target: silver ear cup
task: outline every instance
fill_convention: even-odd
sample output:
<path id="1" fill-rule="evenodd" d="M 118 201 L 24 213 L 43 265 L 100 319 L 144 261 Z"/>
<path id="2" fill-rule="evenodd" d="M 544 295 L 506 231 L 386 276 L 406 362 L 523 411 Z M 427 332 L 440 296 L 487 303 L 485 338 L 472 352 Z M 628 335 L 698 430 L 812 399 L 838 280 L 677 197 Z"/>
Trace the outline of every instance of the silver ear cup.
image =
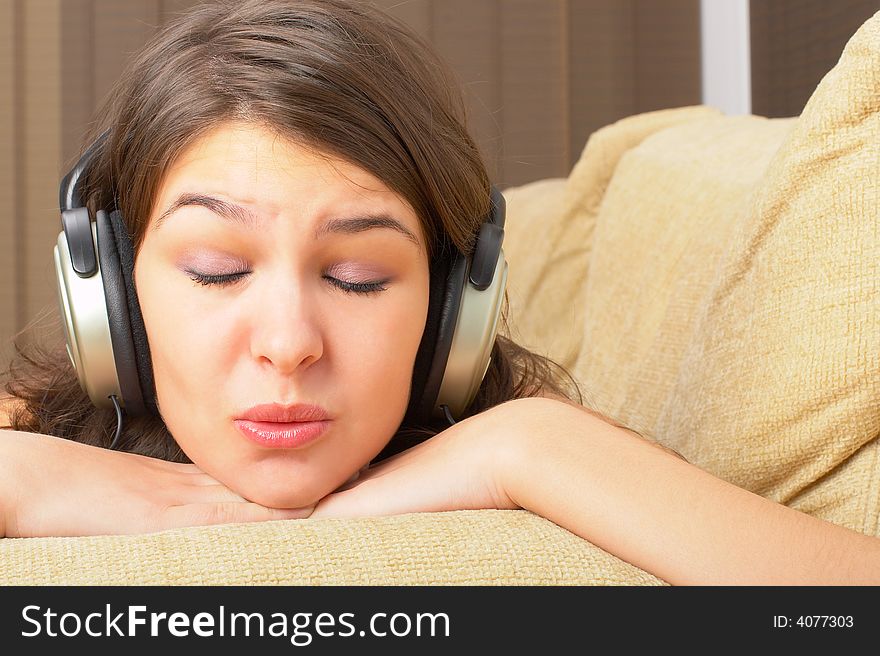
<path id="1" fill-rule="evenodd" d="M 114 360 L 110 330 L 100 266 L 96 273 L 86 278 L 80 277 L 73 269 L 65 233 L 61 231 L 54 249 L 54 257 L 59 305 L 67 344 L 67 352 L 78 378 L 80 385 L 97 407 L 114 408 L 110 395 L 122 398 Z M 92 222 L 92 235 L 97 252 L 96 225 Z"/>
<path id="2" fill-rule="evenodd" d="M 435 416 L 442 417 L 441 406 L 446 405 L 454 417 L 460 417 L 474 399 L 488 368 L 498 329 L 500 314 L 507 282 L 508 266 L 502 251 L 498 257 L 492 283 L 482 292 L 469 283 L 465 284 L 443 379 L 440 386 L 434 411 Z"/>

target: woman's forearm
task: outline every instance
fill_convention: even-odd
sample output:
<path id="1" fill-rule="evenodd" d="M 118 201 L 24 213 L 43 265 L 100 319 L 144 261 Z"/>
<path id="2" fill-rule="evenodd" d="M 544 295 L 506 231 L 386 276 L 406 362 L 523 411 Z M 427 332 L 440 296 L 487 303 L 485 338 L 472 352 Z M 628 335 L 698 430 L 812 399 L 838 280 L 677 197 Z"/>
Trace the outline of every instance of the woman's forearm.
<path id="1" fill-rule="evenodd" d="M 22 484 L 20 478 L 22 464 L 16 454 L 22 449 L 28 447 L 28 439 L 32 441 L 35 436 L 8 429 L 0 429 L 0 538 L 6 537 L 9 518 L 15 507 L 17 491 L 21 489 Z"/>
<path id="2" fill-rule="evenodd" d="M 505 485 L 513 500 L 524 508 L 544 516 L 611 553 L 673 584 L 880 584 L 880 539 L 870 537 L 798 512 L 723 481 L 648 442 L 628 430 L 612 426 L 582 410 L 570 407 L 562 413 L 557 406 L 545 419 L 531 424 L 544 428 L 531 429 L 518 464 L 508 468 Z"/>
<path id="3" fill-rule="evenodd" d="M 0 539 L 5 538 L 6 534 L 6 507 L 8 502 L 5 496 L 5 491 L 0 491 Z M 0 476 L 2 476 L 4 472 L 0 472 Z M 2 439 L 2 435 L 0 435 L 0 439 Z"/>

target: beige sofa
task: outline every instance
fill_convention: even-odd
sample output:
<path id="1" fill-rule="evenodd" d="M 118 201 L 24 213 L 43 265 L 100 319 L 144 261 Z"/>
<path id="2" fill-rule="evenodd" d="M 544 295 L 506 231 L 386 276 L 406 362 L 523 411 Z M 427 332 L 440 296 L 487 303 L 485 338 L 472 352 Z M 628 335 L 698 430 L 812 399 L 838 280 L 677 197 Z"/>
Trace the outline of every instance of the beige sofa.
<path id="1" fill-rule="evenodd" d="M 803 511 L 873 536 L 880 531 L 880 218 L 880 14 L 863 26 L 798 118 L 727 117 L 708 107 L 683 108 L 630 117 L 595 133 L 567 179 L 544 180 L 505 191 L 509 206 L 506 251 L 511 264 L 509 285 L 512 331 L 521 341 L 569 366 L 581 383 L 591 406 L 676 450 L 695 464 L 736 484 Z M 344 520 L 303 520 L 184 529 L 143 536 L 0 540 L 0 582 L 7 584 L 606 584 L 663 585 L 663 581 L 620 560 L 550 522 L 525 511 L 486 510 Z"/>

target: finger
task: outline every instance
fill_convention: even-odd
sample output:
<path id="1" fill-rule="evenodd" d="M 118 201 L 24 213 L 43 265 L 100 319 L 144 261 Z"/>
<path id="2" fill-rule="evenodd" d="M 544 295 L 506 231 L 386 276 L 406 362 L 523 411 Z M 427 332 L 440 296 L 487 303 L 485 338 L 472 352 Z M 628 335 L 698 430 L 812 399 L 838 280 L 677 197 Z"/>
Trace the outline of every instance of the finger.
<path id="1" fill-rule="evenodd" d="M 310 515 L 310 519 L 363 517 L 372 515 L 375 516 L 375 513 L 370 513 L 365 503 L 363 503 L 362 498 L 351 490 L 347 490 L 329 494 L 319 501 L 314 510 Z"/>
<path id="2" fill-rule="evenodd" d="M 118 456 L 138 461 L 141 465 L 149 468 L 154 471 L 177 474 L 200 475 L 204 474 L 203 470 L 194 464 L 190 463 L 183 463 L 167 461 L 157 458 L 124 452 L 115 452 Z"/>
<path id="3" fill-rule="evenodd" d="M 319 501 L 310 516 L 311 519 L 322 518 L 345 518 L 393 515 L 415 512 L 427 512 L 433 509 L 428 503 L 422 503 L 408 495 L 401 495 L 396 487 L 389 493 L 384 492 L 385 486 L 373 479 L 356 484 L 349 489 L 328 495 Z"/>
<path id="4" fill-rule="evenodd" d="M 172 473 L 178 475 L 185 475 L 192 477 L 189 482 L 196 480 L 205 481 L 206 484 L 214 484 L 218 483 L 217 479 L 213 478 L 198 466 L 192 463 L 184 463 L 167 461 L 149 457 L 137 456 L 144 459 L 146 464 L 166 473 Z"/>
<path id="5" fill-rule="evenodd" d="M 189 474 L 184 480 L 187 485 L 202 486 L 222 485 L 219 480 L 203 472 Z"/>
<path id="6" fill-rule="evenodd" d="M 307 518 L 313 510 L 313 506 L 296 509 L 281 509 L 269 508 L 250 502 L 223 502 L 221 503 L 200 503 L 172 506 L 165 509 L 160 519 L 160 530 L 179 527 L 256 522 Z"/>
<path id="7" fill-rule="evenodd" d="M 214 482 L 209 483 L 201 482 L 189 483 L 188 481 L 181 501 L 187 504 L 202 503 L 237 503 L 244 502 L 247 500 L 224 485 Z"/>

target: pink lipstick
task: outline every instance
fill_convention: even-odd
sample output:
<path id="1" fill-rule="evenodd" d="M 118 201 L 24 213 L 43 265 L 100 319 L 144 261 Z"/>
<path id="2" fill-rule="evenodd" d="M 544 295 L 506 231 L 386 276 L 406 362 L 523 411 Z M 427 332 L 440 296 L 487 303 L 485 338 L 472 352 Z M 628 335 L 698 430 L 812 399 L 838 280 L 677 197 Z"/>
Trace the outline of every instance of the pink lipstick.
<path id="1" fill-rule="evenodd" d="M 329 427 L 331 421 L 326 411 L 316 405 L 300 404 L 286 405 L 274 403 L 255 406 L 242 413 L 234 422 L 236 426 L 245 438 L 262 446 L 270 448 L 298 448 L 314 442 L 324 434 Z"/>

